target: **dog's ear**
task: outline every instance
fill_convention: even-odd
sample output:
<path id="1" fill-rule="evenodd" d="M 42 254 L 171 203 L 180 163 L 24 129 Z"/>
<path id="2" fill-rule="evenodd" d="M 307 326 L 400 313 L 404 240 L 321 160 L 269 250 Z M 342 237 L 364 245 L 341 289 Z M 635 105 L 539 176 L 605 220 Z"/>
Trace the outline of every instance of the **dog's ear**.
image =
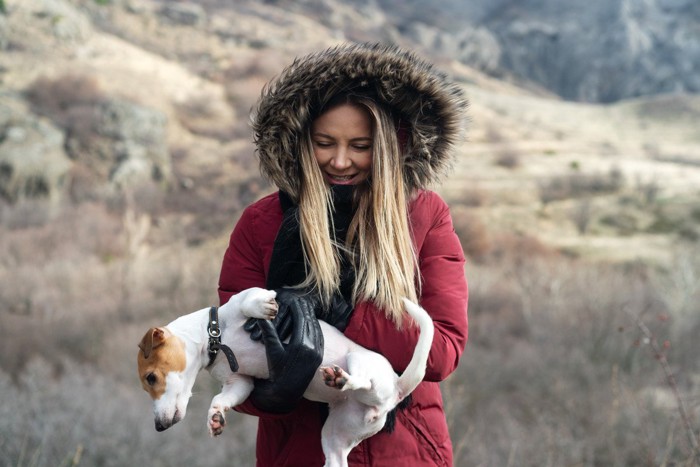
<path id="1" fill-rule="evenodd" d="M 142 351 L 146 360 L 151 355 L 152 350 L 162 344 L 165 340 L 165 331 L 161 328 L 151 328 L 144 336 L 138 346 Z"/>

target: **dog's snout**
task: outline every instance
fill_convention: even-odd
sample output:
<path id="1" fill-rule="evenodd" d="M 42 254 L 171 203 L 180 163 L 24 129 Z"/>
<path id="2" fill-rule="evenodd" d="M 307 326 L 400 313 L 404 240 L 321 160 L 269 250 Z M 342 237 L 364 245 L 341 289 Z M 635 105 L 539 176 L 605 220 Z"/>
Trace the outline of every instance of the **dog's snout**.
<path id="1" fill-rule="evenodd" d="M 160 418 L 155 419 L 155 429 L 159 432 L 164 431 L 179 422 L 182 418 L 181 412 L 178 409 L 171 420 Z"/>

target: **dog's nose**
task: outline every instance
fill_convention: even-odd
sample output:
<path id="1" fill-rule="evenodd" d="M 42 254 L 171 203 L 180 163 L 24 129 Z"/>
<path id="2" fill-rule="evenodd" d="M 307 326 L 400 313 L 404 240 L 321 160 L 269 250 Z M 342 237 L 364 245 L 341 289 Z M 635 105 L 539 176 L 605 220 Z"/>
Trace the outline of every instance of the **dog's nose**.
<path id="1" fill-rule="evenodd" d="M 165 430 L 171 426 L 171 424 L 165 424 L 160 420 L 156 420 L 155 423 L 155 429 L 159 432 L 161 432 Z"/>

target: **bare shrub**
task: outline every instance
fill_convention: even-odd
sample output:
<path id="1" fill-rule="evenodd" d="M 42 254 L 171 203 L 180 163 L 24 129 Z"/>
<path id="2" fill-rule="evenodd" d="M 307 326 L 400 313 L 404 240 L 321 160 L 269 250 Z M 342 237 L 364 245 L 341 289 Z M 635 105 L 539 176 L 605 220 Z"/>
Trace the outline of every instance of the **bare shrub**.
<path id="1" fill-rule="evenodd" d="M 497 148 L 494 163 L 498 166 L 510 169 L 515 169 L 521 165 L 520 159 L 521 157 L 520 153 L 508 141 L 499 128 L 494 124 L 492 124 L 487 127 L 485 137 L 486 141 L 493 144 Z"/>
<path id="2" fill-rule="evenodd" d="M 164 202 L 164 208 L 167 212 L 182 213 L 187 213 L 192 215 L 185 227 L 185 236 L 188 244 L 195 245 L 228 231 L 233 227 L 235 220 L 245 206 L 261 196 L 270 186 L 257 175 L 226 183 L 211 183 L 215 176 L 204 173 L 200 176 L 189 178 L 188 185 L 197 186 L 197 190 L 191 190 L 186 186 L 175 189 L 169 193 Z"/>
<path id="3" fill-rule="evenodd" d="M 94 172 L 89 169 L 85 164 L 75 161 L 68 173 L 68 182 L 67 191 L 69 199 L 74 203 L 78 204 L 83 202 L 96 201 L 100 198 L 97 194 L 98 188 L 102 181 L 100 177 Z"/>
<path id="4" fill-rule="evenodd" d="M 461 242 L 465 254 L 473 260 L 480 261 L 488 254 L 491 248 L 491 243 L 487 228 L 474 211 L 462 205 L 458 205 L 451 208 L 452 216 L 455 230 Z"/>
<path id="5" fill-rule="evenodd" d="M 43 226 L 51 220 L 54 208 L 46 199 L 38 199 L 22 198 L 12 204 L 0 199 L 0 225 L 11 230 L 18 230 Z"/>
<path id="6" fill-rule="evenodd" d="M 638 179 L 636 185 L 637 190 L 643 202 L 647 205 L 651 205 L 655 203 L 661 190 L 662 189 L 654 177 L 652 179 L 645 181 Z"/>
<path id="7" fill-rule="evenodd" d="M 520 154 L 512 147 L 507 147 L 500 150 L 497 154 L 495 160 L 495 165 L 509 169 L 513 169 L 518 168 L 521 164 L 520 158 Z"/>
<path id="8" fill-rule="evenodd" d="M 95 192 L 88 192 L 108 176 L 108 169 L 98 170 L 99 162 L 108 157 L 107 151 L 97 143 L 102 137 L 96 128 L 98 117 L 98 107 L 108 100 L 95 78 L 90 76 L 72 73 L 68 73 L 54 77 L 39 77 L 26 88 L 26 95 L 35 113 L 46 116 L 65 132 L 65 149 L 68 156 L 79 164 L 69 175 L 69 194 L 74 201 L 92 200 L 96 198 Z"/>
<path id="9" fill-rule="evenodd" d="M 259 97 L 264 85 L 279 71 L 279 63 L 288 60 L 273 50 L 267 49 L 247 59 L 238 61 L 223 72 L 223 81 L 229 101 L 239 115 L 249 115 Z"/>
<path id="10" fill-rule="evenodd" d="M 64 465 L 91 465 L 114 466 L 159 464 L 164 465 L 226 465 L 233 459 L 242 465 L 254 465 L 255 418 L 230 413 L 224 439 L 211 439 L 206 431 L 205 414 L 214 389 L 204 374 L 195 387 L 186 419 L 164 433 L 157 433 L 154 428 L 150 399 L 141 389 L 135 375 L 113 375 L 99 371 L 93 366 L 65 361 L 62 373 L 56 374 L 53 368 L 40 359 L 33 359 L 15 383 L 0 370 L 0 392 L 4 395 L 0 407 L 0 433 L 4 433 L 0 460 L 5 465 L 31 465 L 37 467 Z M 131 356 L 135 360 L 135 351 Z"/>
<path id="11" fill-rule="evenodd" d="M 221 142 L 225 142 L 244 137 L 249 136 L 249 130 L 246 124 L 246 119 L 237 119 L 231 118 L 223 107 L 229 104 L 225 101 L 221 102 L 214 102 L 210 96 L 202 96 L 197 98 L 193 98 L 181 104 L 176 106 L 176 112 L 177 118 L 180 124 L 194 134 L 214 139 Z"/>
<path id="12" fill-rule="evenodd" d="M 60 318 L 43 317 L 40 326 L 30 324 L 37 321 L 38 310 L 33 310 L 20 314 L 11 311 L 0 314 L 4 325 L 0 331 L 0 367 L 16 380 L 29 362 L 36 357 L 42 357 L 57 372 L 61 371 L 65 358 L 84 363 L 96 363 L 100 355 L 100 343 L 107 329 L 104 318 L 95 317 L 88 319 L 71 315 Z"/>
<path id="13" fill-rule="evenodd" d="M 138 183 L 124 189 L 120 192 L 110 198 L 109 206 L 111 210 L 123 216 L 126 210 L 130 210 L 139 215 L 145 214 L 151 217 L 156 217 L 163 214 L 166 202 L 167 194 L 158 183 L 152 180 L 147 180 Z"/>
<path id="14" fill-rule="evenodd" d="M 462 191 L 457 200 L 461 204 L 468 207 L 478 207 L 483 206 L 487 203 L 488 199 L 488 194 L 484 190 L 477 187 L 468 187 Z"/>
<path id="15" fill-rule="evenodd" d="M 541 202 L 546 205 L 554 201 L 558 201 L 566 199 L 607 194 L 619 191 L 624 185 L 624 175 L 618 168 L 612 167 L 607 174 L 600 173 L 588 174 L 576 173 L 551 177 L 538 183 L 539 194 Z"/>
<path id="16" fill-rule="evenodd" d="M 571 195 L 570 181 L 568 177 L 558 176 L 560 177 L 554 177 L 538 183 L 538 188 L 540 200 L 545 206 L 554 201 L 557 201 L 569 198 Z"/>
<path id="17" fill-rule="evenodd" d="M 591 199 L 585 198 L 578 201 L 568 214 L 570 218 L 575 225 L 580 235 L 585 235 L 588 229 L 593 213 Z"/>
<path id="18" fill-rule="evenodd" d="M 694 387 L 690 375 L 699 373 L 700 365 L 696 358 L 680 357 L 681 353 L 697 355 L 690 347 L 696 341 L 687 333 L 698 330 L 698 314 L 681 314 L 666 305 L 670 284 L 660 279 L 667 276 L 638 264 L 622 267 L 589 264 L 557 256 L 523 257 L 519 263 L 506 260 L 470 266 L 470 339 L 463 362 L 443 388 L 455 442 L 455 465 L 631 465 L 692 464 L 693 452 L 680 420 L 668 410 L 673 408 L 673 399 L 662 395 L 668 391 L 655 357 L 645 349 L 647 340 L 625 310 L 636 310 L 664 350 L 677 378 L 680 394 L 686 401 Z M 679 295 L 687 297 L 676 303 L 691 303 L 682 286 L 698 272 L 677 279 Z M 684 330 L 668 324 L 679 321 Z M 689 269 L 700 271 L 699 263 Z M 674 353 L 675 344 L 683 349 Z"/>
<path id="19" fill-rule="evenodd" d="M 244 174 L 251 178 L 259 175 L 260 171 L 258 161 L 255 155 L 256 149 L 252 139 L 252 131 L 246 139 L 244 143 L 240 144 L 234 149 L 233 149 L 229 155 L 229 159 L 242 168 Z"/>
<path id="20" fill-rule="evenodd" d="M 118 218 L 106 210 L 103 205 L 95 203 L 84 203 L 78 206 L 63 205 L 57 208 L 50 218 L 50 222 L 46 221 L 32 225 L 17 226 L 12 220 L 28 208 L 21 204 L 7 208 L 7 222 L 0 238 L 0 266 L 14 267 L 23 266 L 43 266 L 54 260 L 74 260 L 88 258 L 92 256 L 105 260 L 121 254 L 123 247 L 119 239 L 120 228 Z M 45 209 L 49 209 L 45 202 L 33 202 L 28 205 L 37 213 L 43 213 Z"/>
<path id="21" fill-rule="evenodd" d="M 533 258 L 543 257 L 547 258 L 559 255 L 554 249 L 546 245 L 535 237 L 529 235 L 506 232 L 501 232 L 494 236 L 492 240 L 492 247 L 487 261 L 496 263 L 500 262 L 517 266 L 531 262 Z"/>
<path id="22" fill-rule="evenodd" d="M 639 230 L 639 222 L 638 218 L 630 213 L 622 212 L 606 215 L 600 219 L 601 224 L 615 228 L 617 230 L 617 234 L 623 236 L 628 236 L 633 234 Z"/>
<path id="23" fill-rule="evenodd" d="M 97 81 L 94 77 L 72 73 L 68 73 L 54 78 L 40 77 L 28 86 L 26 94 L 36 112 L 49 117 L 60 127 L 80 132 L 90 125 L 89 119 L 90 109 L 104 100 L 105 96 L 101 90 Z"/>

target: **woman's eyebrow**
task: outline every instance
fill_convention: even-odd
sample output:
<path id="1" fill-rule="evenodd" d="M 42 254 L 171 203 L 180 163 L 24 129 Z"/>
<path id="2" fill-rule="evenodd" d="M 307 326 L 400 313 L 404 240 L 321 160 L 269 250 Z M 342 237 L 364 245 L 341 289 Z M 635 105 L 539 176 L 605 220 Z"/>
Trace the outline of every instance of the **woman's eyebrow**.
<path id="1" fill-rule="evenodd" d="M 331 139 L 336 139 L 335 137 L 321 132 L 313 132 L 311 137 L 321 137 Z M 369 136 L 362 136 L 360 137 L 353 138 L 349 141 L 357 142 L 355 141 L 367 141 L 372 142 L 373 138 Z"/>

